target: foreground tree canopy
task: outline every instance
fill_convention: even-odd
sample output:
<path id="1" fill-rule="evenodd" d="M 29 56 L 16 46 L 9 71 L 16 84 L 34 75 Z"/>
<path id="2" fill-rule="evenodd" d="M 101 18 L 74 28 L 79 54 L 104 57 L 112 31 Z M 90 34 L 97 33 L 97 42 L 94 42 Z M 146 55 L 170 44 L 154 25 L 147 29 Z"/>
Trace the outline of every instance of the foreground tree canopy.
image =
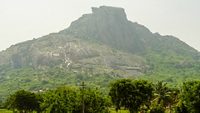
<path id="1" fill-rule="evenodd" d="M 21 90 L 10 96 L 7 100 L 7 107 L 11 109 L 19 111 L 21 113 L 28 113 L 34 111 L 38 112 L 38 113 L 42 112 L 47 113 L 81 113 L 84 109 L 85 113 L 107 113 L 109 104 L 108 99 L 100 93 L 100 91 L 92 89 L 88 89 L 80 90 L 79 88 L 75 87 L 60 87 L 55 90 L 51 90 L 44 93 L 36 94 L 27 91 Z"/>
<path id="2" fill-rule="evenodd" d="M 116 111 L 122 108 L 128 109 L 131 113 L 138 112 L 138 111 L 154 113 L 163 113 L 167 111 L 171 113 L 171 112 L 182 113 L 199 113 L 200 111 L 200 81 L 194 81 L 184 82 L 181 88 L 176 88 L 167 86 L 167 84 L 162 82 L 159 82 L 155 84 L 153 84 L 147 81 L 143 80 L 139 80 L 121 79 L 123 80 L 118 80 L 111 84 L 111 88 L 109 94 L 111 98 L 111 100 L 116 109 Z"/>
<path id="3" fill-rule="evenodd" d="M 25 113 L 35 111 L 40 112 L 40 101 L 38 97 L 33 93 L 23 90 L 20 90 L 18 91 L 14 94 L 9 97 L 7 101 L 7 107 L 14 110 L 16 109 L 21 113 Z"/>
<path id="4" fill-rule="evenodd" d="M 109 95 L 110 95 L 113 103 L 116 107 L 116 110 L 121 109 L 119 108 L 124 107 L 128 109 L 132 113 L 135 111 L 137 112 L 142 105 L 149 105 L 147 104 L 151 102 L 150 101 L 153 95 L 153 88 L 152 84 L 147 81 L 141 80 L 132 81 L 128 79 L 122 79 L 124 80 L 119 80 L 117 81 L 113 84 L 112 85 Z"/>
<path id="5" fill-rule="evenodd" d="M 162 113 L 166 112 L 175 113 L 200 113 L 200 81 L 194 81 L 184 82 L 180 88 L 169 87 L 165 82 L 159 82 L 155 84 L 145 80 L 140 80 L 122 79 L 112 82 L 110 86 L 110 90 L 108 95 L 97 89 L 93 89 L 82 86 L 81 88 L 72 86 L 66 86 L 60 87 L 56 89 L 38 93 L 34 93 L 24 90 L 20 90 L 9 96 L 5 104 L 8 109 L 12 109 L 14 112 L 25 113 L 31 113 L 34 111 L 38 113 L 98 113 L 109 113 L 110 109 L 114 107 L 117 111 L 121 109 L 125 109 L 132 113 L 136 113 L 140 112 L 145 113 Z"/>
<path id="6" fill-rule="evenodd" d="M 200 82 L 198 81 L 191 81 L 189 82 L 185 82 L 182 87 L 181 100 L 182 100 L 181 104 L 182 106 L 181 105 L 182 109 L 181 107 L 182 110 L 185 106 L 187 107 L 187 111 L 189 111 L 191 113 L 200 113 Z"/>

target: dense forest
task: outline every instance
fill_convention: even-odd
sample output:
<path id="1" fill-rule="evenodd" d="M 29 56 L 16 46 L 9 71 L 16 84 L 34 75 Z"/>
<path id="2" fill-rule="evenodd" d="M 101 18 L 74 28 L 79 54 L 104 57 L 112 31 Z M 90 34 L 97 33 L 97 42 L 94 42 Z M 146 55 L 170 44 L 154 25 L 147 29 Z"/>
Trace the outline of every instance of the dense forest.
<path id="1" fill-rule="evenodd" d="M 114 81 L 110 83 L 108 94 L 99 88 L 92 88 L 87 84 L 83 82 L 75 86 L 62 86 L 55 89 L 48 90 L 44 91 L 32 92 L 24 90 L 19 90 L 12 94 L 10 94 L 4 102 L 1 102 L 1 109 L 8 109 L 16 113 L 31 113 L 35 112 L 40 113 L 106 113 L 123 110 L 128 113 L 166 113 L 200 113 L 200 81 L 189 81 L 185 82 L 179 87 L 171 87 L 166 83 L 161 81 L 156 83 L 144 80 L 123 79 L 119 79 Z"/>

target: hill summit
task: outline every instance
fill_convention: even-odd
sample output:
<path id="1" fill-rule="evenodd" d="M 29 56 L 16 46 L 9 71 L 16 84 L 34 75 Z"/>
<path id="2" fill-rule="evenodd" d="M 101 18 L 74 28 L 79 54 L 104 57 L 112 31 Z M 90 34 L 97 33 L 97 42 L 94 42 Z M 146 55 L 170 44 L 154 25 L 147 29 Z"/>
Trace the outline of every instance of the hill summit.
<path id="1" fill-rule="evenodd" d="M 104 6 L 102 6 L 98 8 L 92 8 L 92 14 L 86 14 L 77 20 L 73 22 L 72 23 L 70 27 L 63 31 L 63 32 L 67 34 L 71 34 L 78 37 L 79 38 L 83 39 L 87 39 L 99 42 L 103 44 L 105 44 L 117 49 L 124 50 L 127 52 L 130 52 L 134 54 L 137 53 L 142 53 L 144 54 L 150 51 L 158 51 L 158 52 L 162 51 L 166 49 L 175 51 L 179 51 L 184 52 L 180 54 L 186 54 L 193 55 L 197 53 L 197 51 L 183 42 L 176 38 L 172 36 L 162 36 L 157 33 L 154 34 L 148 29 L 144 26 L 137 23 L 134 23 L 128 20 L 125 12 L 123 8 L 119 8 Z"/>

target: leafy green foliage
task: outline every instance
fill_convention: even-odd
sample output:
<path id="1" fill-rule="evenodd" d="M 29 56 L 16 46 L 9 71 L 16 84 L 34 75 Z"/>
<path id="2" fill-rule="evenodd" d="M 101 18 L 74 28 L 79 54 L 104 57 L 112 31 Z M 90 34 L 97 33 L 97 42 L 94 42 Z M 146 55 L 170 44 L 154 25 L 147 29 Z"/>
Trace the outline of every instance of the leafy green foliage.
<path id="1" fill-rule="evenodd" d="M 124 107 L 128 109 L 132 113 L 138 111 L 142 104 L 143 105 L 149 103 L 153 95 L 153 89 L 152 84 L 146 81 L 142 80 L 137 80 L 133 81 L 128 79 L 117 80 L 114 84 L 112 84 L 109 95 L 110 95 L 113 103 L 116 107 L 116 110 L 121 109 L 119 108 Z"/>
<path id="2" fill-rule="evenodd" d="M 85 91 L 84 89 L 83 96 L 84 101 L 85 107 L 84 105 L 85 111 L 87 113 L 108 113 L 109 110 L 108 107 L 110 104 L 108 98 L 104 96 L 102 96 L 102 92 L 101 94 L 98 90 L 86 89 Z"/>
<path id="3" fill-rule="evenodd" d="M 160 82 L 158 82 L 155 86 L 155 95 L 156 99 L 154 100 L 157 100 L 157 104 L 160 104 L 164 106 L 168 106 L 168 103 L 170 102 L 171 94 L 170 96 L 171 92 L 171 91 L 166 85 L 166 83 Z"/>
<path id="4" fill-rule="evenodd" d="M 14 109 L 12 110 L 16 109 L 21 112 L 25 112 L 25 113 L 27 112 L 38 111 L 39 113 L 40 109 L 40 102 L 36 95 L 33 93 L 27 91 L 21 90 L 18 91 L 14 94 L 9 97 L 11 98 L 8 98 L 7 103 L 7 107 L 10 109 Z"/>
<path id="5" fill-rule="evenodd" d="M 200 81 L 187 81 L 189 82 L 184 82 L 182 87 L 181 94 L 181 98 L 184 106 L 185 105 L 187 107 L 190 113 L 196 113 L 200 112 Z"/>
<path id="6" fill-rule="evenodd" d="M 69 87 L 61 87 L 55 90 L 49 91 L 48 91 L 45 93 L 43 95 L 44 102 L 41 105 L 42 111 L 45 111 L 51 113 L 56 113 L 54 112 L 58 113 L 73 112 L 76 110 L 80 103 L 80 100 L 78 95 L 79 95 L 77 91 L 78 91 L 78 89 L 74 89 Z"/>
<path id="7" fill-rule="evenodd" d="M 183 83 L 182 87 L 178 88 L 170 87 L 164 82 L 160 82 L 153 84 L 145 80 L 120 79 L 122 80 L 117 80 L 111 84 L 109 96 L 102 93 L 97 89 L 92 89 L 86 85 L 83 84 L 80 86 L 81 88 L 73 86 L 65 86 L 59 87 L 55 89 L 50 90 L 39 93 L 32 93 L 27 91 L 21 90 L 17 91 L 8 98 L 6 102 L 6 106 L 14 112 L 18 111 L 21 112 L 30 112 L 35 111 L 39 113 L 79 113 L 83 111 L 83 109 L 85 113 L 115 113 L 113 107 L 115 107 L 115 110 L 126 113 L 130 112 L 131 113 L 141 112 L 154 113 L 162 113 L 166 112 L 175 113 L 199 113 L 199 101 L 200 81 L 191 81 Z"/>
<path id="8" fill-rule="evenodd" d="M 43 112 L 54 113 L 76 113 L 80 112 L 84 109 L 85 112 L 88 113 L 107 113 L 108 111 L 109 102 L 107 98 L 103 96 L 104 95 L 97 90 L 87 89 L 86 89 L 82 91 L 76 87 L 60 87 L 55 90 L 48 91 L 45 93 L 43 95 L 44 102 L 41 104 L 41 108 Z M 83 106 L 84 104 L 84 108 Z"/>
<path id="9" fill-rule="evenodd" d="M 182 102 L 181 105 L 178 105 L 175 110 L 176 113 L 190 113 L 188 110 L 188 109 Z"/>
<path id="10" fill-rule="evenodd" d="M 165 113 L 165 110 L 163 106 L 161 105 L 156 105 L 158 106 L 153 106 L 155 107 L 151 108 L 149 113 Z"/>

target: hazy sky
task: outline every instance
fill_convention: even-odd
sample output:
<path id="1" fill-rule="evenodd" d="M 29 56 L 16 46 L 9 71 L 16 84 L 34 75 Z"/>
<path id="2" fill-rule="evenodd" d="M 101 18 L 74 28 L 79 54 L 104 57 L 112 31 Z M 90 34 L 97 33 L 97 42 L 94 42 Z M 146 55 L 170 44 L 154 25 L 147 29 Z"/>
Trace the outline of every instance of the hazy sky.
<path id="1" fill-rule="evenodd" d="M 98 7 L 102 5 L 115 6 L 124 8 L 127 14 L 129 20 L 133 21 L 146 26 L 153 32 L 158 32 L 163 35 L 172 35 L 177 37 L 193 47 L 200 50 L 200 0 L 0 0 L 0 50 L 4 50 L 10 46 L 19 42 L 28 40 L 46 35 L 53 32 L 57 32 L 68 27 L 72 21 L 76 20 L 83 14 L 87 13 L 91 13 L 91 7 Z"/>

